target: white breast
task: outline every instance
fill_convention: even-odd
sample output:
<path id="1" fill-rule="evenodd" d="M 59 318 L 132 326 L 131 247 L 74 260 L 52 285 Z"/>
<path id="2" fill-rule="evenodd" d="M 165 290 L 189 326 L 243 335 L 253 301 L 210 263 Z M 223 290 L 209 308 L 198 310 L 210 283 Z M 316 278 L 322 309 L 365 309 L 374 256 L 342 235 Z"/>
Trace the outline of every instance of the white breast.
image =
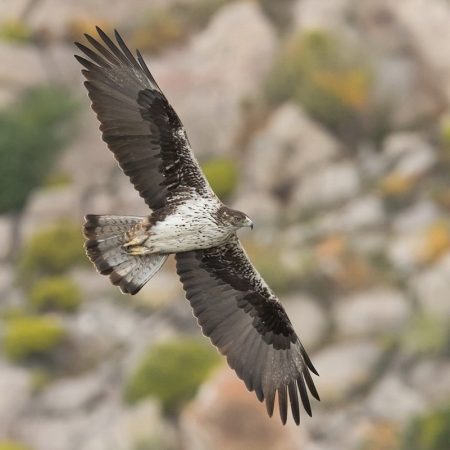
<path id="1" fill-rule="evenodd" d="M 220 205 L 218 201 L 207 200 L 201 197 L 197 197 L 188 201 L 179 206 L 174 213 L 169 216 L 164 220 L 156 223 L 151 229 L 151 235 L 144 245 L 150 248 L 154 252 L 173 253 L 198 249 L 208 248 L 219 245 L 227 239 L 230 235 L 230 230 L 217 224 L 215 220 L 215 212 Z"/>

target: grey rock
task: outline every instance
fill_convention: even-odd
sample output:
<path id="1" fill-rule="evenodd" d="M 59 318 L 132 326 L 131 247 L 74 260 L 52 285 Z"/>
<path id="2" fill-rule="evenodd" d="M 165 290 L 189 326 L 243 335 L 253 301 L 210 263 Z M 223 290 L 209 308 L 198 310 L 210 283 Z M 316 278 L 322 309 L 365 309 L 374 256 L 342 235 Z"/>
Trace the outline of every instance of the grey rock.
<path id="1" fill-rule="evenodd" d="M 423 73 L 426 68 L 421 66 L 421 62 L 416 59 L 414 54 L 405 54 L 404 49 L 403 52 L 384 52 L 379 57 L 374 65 L 374 97 L 379 105 L 389 105 L 389 122 L 396 128 L 400 129 L 439 112 L 439 100 L 430 90 L 424 80 Z"/>
<path id="2" fill-rule="evenodd" d="M 357 199 L 344 206 L 341 211 L 341 216 L 338 220 L 337 227 L 338 227 L 345 231 L 353 231 L 364 228 L 376 227 L 383 224 L 385 217 L 383 206 L 381 200 L 377 197 L 373 195 L 369 195 Z"/>
<path id="3" fill-rule="evenodd" d="M 310 30 L 319 29 L 343 29 L 347 20 L 348 11 L 352 3 L 350 0 L 324 0 L 320 2 L 312 0 L 304 0 L 296 3 L 296 5 L 293 13 L 295 26 L 301 29 Z"/>
<path id="4" fill-rule="evenodd" d="M 378 419 L 382 419 L 404 423 L 413 417 L 425 411 L 427 404 L 421 390 L 417 390 L 407 385 L 401 378 L 399 374 L 388 374 L 373 388 L 368 399 L 368 408 L 371 414 Z"/>
<path id="5" fill-rule="evenodd" d="M 33 192 L 26 207 L 20 223 L 20 235 L 23 240 L 27 240 L 40 228 L 52 225 L 60 220 L 67 220 L 79 223 L 82 216 L 81 207 L 81 200 L 79 191 L 73 186 L 66 186 L 68 187 L 40 189 Z"/>
<path id="6" fill-rule="evenodd" d="M 2 361 L 0 363 L 0 436 L 6 436 L 11 428 L 19 417 L 25 412 L 32 395 L 31 376 L 27 370 L 9 365 Z"/>
<path id="7" fill-rule="evenodd" d="M 112 194 L 105 189 L 100 189 L 96 190 L 92 190 L 86 195 L 85 199 L 84 210 L 90 212 L 94 212 L 100 214 L 113 214 L 114 212 L 121 211 L 119 207 L 116 206 L 118 200 Z M 135 196 L 138 196 L 137 192 L 134 191 Z M 110 155 L 105 155 L 106 158 Z M 130 182 L 127 180 L 128 184 Z"/>
<path id="8" fill-rule="evenodd" d="M 450 317 L 450 303 L 449 299 L 450 285 L 450 253 L 449 253 L 434 265 L 414 278 L 411 283 L 422 309 L 429 314 L 446 317 Z"/>
<path id="9" fill-rule="evenodd" d="M 421 234 L 416 232 L 411 232 L 407 233 L 399 233 L 392 236 L 387 251 L 389 259 L 396 269 L 404 273 L 411 273 L 418 267 L 420 250 L 423 243 L 423 239 Z"/>
<path id="10" fill-rule="evenodd" d="M 281 184 L 289 182 L 297 183 L 301 176 L 312 168 L 326 162 L 336 154 L 339 146 L 336 140 L 329 135 L 324 129 L 307 117 L 303 111 L 291 103 L 287 103 L 276 110 L 265 127 L 255 136 L 250 144 L 245 157 L 244 166 L 244 190 L 250 191 L 257 190 L 275 190 Z"/>
<path id="11" fill-rule="evenodd" d="M 93 425 L 85 414 L 71 417 L 54 417 L 34 416 L 23 419 L 16 424 L 14 435 L 22 442 L 37 450 L 74 450 L 78 448 L 83 436 Z"/>
<path id="12" fill-rule="evenodd" d="M 2 84 L 7 85 L 13 89 L 23 89 L 34 85 L 43 83 L 47 81 L 47 75 L 44 62 L 36 48 L 29 46 L 17 44 L 0 42 L 0 58 L 2 62 L 0 69 L 0 77 Z"/>
<path id="13" fill-rule="evenodd" d="M 276 197 L 270 194 L 269 192 L 261 190 L 245 190 L 237 195 L 235 200 L 232 205 L 232 207 L 245 212 L 250 217 L 251 217 L 256 227 L 260 228 L 273 224 L 278 221 L 281 213 L 282 207 Z"/>
<path id="14" fill-rule="evenodd" d="M 12 239 L 13 241 L 13 219 L 6 215 L 0 215 L 0 243 L 1 241 L 0 250 L 0 261 L 10 256 L 10 254 L 13 244 Z"/>
<path id="15" fill-rule="evenodd" d="M 61 2 L 57 0 L 41 0 L 39 4 L 28 17 L 28 24 L 35 30 L 47 30 L 55 39 L 59 39 L 65 36 L 69 27 L 67 26 L 74 20 L 86 21 L 89 17 L 95 24 L 97 20 L 109 24 L 136 22 L 139 18 L 149 10 L 149 2 L 144 0 L 131 0 L 125 4 L 119 0 L 97 0 L 94 2 L 87 0 L 80 0 L 76 2 Z M 150 6 L 160 6 L 173 0 L 152 0 Z"/>
<path id="16" fill-rule="evenodd" d="M 356 294 L 347 299 L 339 301 L 334 308 L 334 313 L 338 331 L 342 335 L 346 336 L 370 334 L 375 333 L 382 333 L 395 330 L 397 327 L 401 327 L 408 319 L 411 313 L 411 307 L 405 297 L 401 292 L 388 288 L 381 287 Z"/>
<path id="17" fill-rule="evenodd" d="M 415 177 L 423 174 L 430 170 L 436 162 L 437 158 L 436 150 L 432 147 L 418 134 L 405 132 L 406 133 L 395 133 L 387 137 L 384 144 L 383 155 L 394 164 L 394 170 L 397 175 L 408 177 Z"/>
<path id="18" fill-rule="evenodd" d="M 79 187 L 80 190 L 87 191 L 85 195 L 89 198 L 89 195 L 110 184 L 112 175 L 119 172 L 116 161 L 107 148 L 106 144 L 102 141 L 98 123 L 87 99 L 83 104 L 83 113 L 79 120 L 79 128 L 78 137 L 68 145 L 58 162 L 58 168 L 61 172 L 70 174 L 71 179 L 74 185 Z M 78 84 L 82 83 L 81 76 Z"/>
<path id="19" fill-rule="evenodd" d="M 302 342 L 307 349 L 313 348 L 319 343 L 326 333 L 328 326 L 327 318 L 321 306 L 319 306 L 318 301 L 304 295 L 294 295 L 282 299 L 283 304 L 290 319 L 296 331 Z"/>
<path id="20" fill-rule="evenodd" d="M 184 410 L 180 419 L 181 437 L 185 450 L 207 450 L 218 447 L 222 450 L 234 450 L 255 448 L 262 450 L 294 450 L 305 444 L 305 433 L 301 436 L 296 435 L 296 426 L 289 426 L 294 422 L 289 421 L 287 427 L 283 427 L 279 420 L 269 420 L 266 414 L 265 407 L 257 401 L 255 395 L 247 391 L 243 382 L 239 380 L 231 369 L 225 367 L 219 371 L 207 382 L 203 385 L 194 401 Z"/>
<path id="21" fill-rule="evenodd" d="M 8 264 L 0 264 L 0 293 L 6 293 L 11 296 L 11 290 L 13 286 L 16 276 L 15 272 L 12 266 Z M 4 308 L 6 303 L 10 302 L 2 297 L 0 309 Z"/>
<path id="22" fill-rule="evenodd" d="M 64 415 L 85 410 L 90 409 L 105 396 L 107 387 L 105 381 L 101 375 L 96 373 L 91 373 L 77 377 L 59 380 L 53 383 L 47 388 L 36 398 L 40 411 L 48 415 Z"/>
<path id="23" fill-rule="evenodd" d="M 184 291 L 175 270 L 168 267 L 171 263 L 169 260 L 166 267 L 161 270 L 151 280 L 135 297 L 137 303 L 156 309 L 168 305 L 177 300 L 184 297 Z"/>
<path id="24" fill-rule="evenodd" d="M 428 76 L 434 78 L 443 88 L 443 92 L 448 100 L 450 97 L 450 83 L 446 82 L 450 73 L 450 63 L 446 57 L 448 50 L 447 45 L 436 45 L 435 40 L 435 36 L 439 35 L 443 42 L 447 42 L 450 37 L 450 32 L 448 25 L 450 18 L 450 11 L 446 2 L 426 2 L 419 0 L 410 0 L 399 2 L 384 2 L 389 3 L 390 7 L 399 23 L 406 33 L 408 37 L 410 44 L 423 62 L 424 66 L 428 68 Z"/>
<path id="25" fill-rule="evenodd" d="M 105 428 L 101 434 L 90 441 L 86 442 L 82 449 L 91 450 L 104 449 L 127 450 L 145 445 L 154 446 L 157 448 L 172 449 L 176 449 L 176 434 L 174 429 L 166 422 L 162 419 L 159 406 L 155 401 L 147 400 L 128 410 L 123 411 L 116 419 L 109 428 Z"/>
<path id="26" fill-rule="evenodd" d="M 443 398 L 448 398 L 450 395 L 450 362 L 447 360 L 433 359 L 429 358 L 427 359 L 419 360 L 412 369 L 406 373 L 406 377 L 408 384 L 416 392 L 420 393 L 425 396 L 426 396 L 427 402 L 437 406 L 441 403 Z"/>
<path id="27" fill-rule="evenodd" d="M 77 267 L 72 269 L 69 274 L 72 279 L 78 286 L 83 294 L 83 298 L 89 299 L 94 298 L 102 298 L 102 296 L 117 294 L 117 288 L 111 284 L 109 278 L 100 276 L 93 265 L 89 267 Z"/>
<path id="28" fill-rule="evenodd" d="M 373 195 L 368 195 L 352 200 L 341 208 L 319 217 L 318 221 L 314 224 L 314 228 L 322 233 L 334 233 L 338 231 L 345 232 L 353 232 L 366 229 L 373 229 L 383 224 L 385 220 L 385 215 L 383 205 L 380 199 Z"/>
<path id="29" fill-rule="evenodd" d="M 395 232 L 402 234 L 417 231 L 438 221 L 441 214 L 439 210 L 434 203 L 427 199 L 420 200 L 407 209 L 398 214 L 394 217 L 393 226 Z"/>
<path id="30" fill-rule="evenodd" d="M 259 89 L 269 70 L 275 53 L 276 37 L 273 28 L 255 2 L 231 2 L 218 11 L 205 30 L 192 38 L 188 46 L 180 51 L 174 52 L 158 62 L 151 63 L 157 79 L 184 123 L 191 143 L 197 155 L 206 154 L 223 154 L 232 150 L 234 146 L 234 140 L 242 128 L 244 113 L 243 102 L 250 100 L 258 95 Z M 233 69 L 224 70 L 224 66 Z"/>
<path id="31" fill-rule="evenodd" d="M 308 174 L 301 180 L 297 189 L 293 194 L 292 203 L 292 207 L 307 209 L 325 207 L 354 197 L 359 191 L 361 182 L 357 167 L 352 163 L 348 161 L 346 162 L 338 162 L 329 165 L 320 170 L 315 171 Z"/>
<path id="32" fill-rule="evenodd" d="M 328 347 L 313 355 L 312 359 L 315 366 L 321 376 L 315 379 L 316 386 L 321 396 L 324 401 L 337 401 L 345 399 L 348 394 L 354 390 L 366 384 L 373 377 L 373 370 L 377 363 L 382 353 L 381 348 L 374 342 L 367 340 L 361 340 L 354 342 L 348 342 L 336 343 Z"/>

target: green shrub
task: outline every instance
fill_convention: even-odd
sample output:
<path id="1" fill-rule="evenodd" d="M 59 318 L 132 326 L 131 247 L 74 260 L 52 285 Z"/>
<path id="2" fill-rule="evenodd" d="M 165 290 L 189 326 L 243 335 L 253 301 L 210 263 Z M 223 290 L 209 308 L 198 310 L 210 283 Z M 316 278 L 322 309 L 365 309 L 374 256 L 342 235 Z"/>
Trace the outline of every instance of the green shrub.
<path id="1" fill-rule="evenodd" d="M 70 176 L 66 173 L 58 172 L 53 172 L 55 173 L 50 173 L 43 181 L 43 186 L 50 189 L 57 188 L 65 187 L 71 184 L 72 180 Z"/>
<path id="2" fill-rule="evenodd" d="M 224 158 L 218 158 L 206 162 L 202 164 L 202 169 L 207 179 L 217 196 L 223 200 L 230 196 L 234 191 L 237 185 L 238 179 L 238 170 L 236 164 L 233 160 Z"/>
<path id="3" fill-rule="evenodd" d="M 51 170 L 53 161 L 58 153 L 68 141 L 72 130 L 70 126 L 75 110 L 75 103 L 65 90 L 53 87 L 41 88 L 26 91 L 17 104 L 0 111 L 0 213 L 20 210 L 25 203 L 31 190 L 40 185 Z"/>
<path id="4" fill-rule="evenodd" d="M 7 20 L 0 23 L 0 40 L 11 42 L 26 42 L 30 40 L 31 36 L 31 31 L 25 22 L 17 20 Z"/>
<path id="5" fill-rule="evenodd" d="M 13 441 L 0 441 L 0 450 L 29 450 L 29 448 L 24 446 L 23 444 Z"/>
<path id="6" fill-rule="evenodd" d="M 78 287 L 70 278 L 63 276 L 55 276 L 51 277 L 46 277 L 39 280 L 35 283 L 29 293 L 31 305 L 36 311 L 52 311 L 56 310 L 70 312 L 75 311 L 81 303 L 81 293 Z"/>
<path id="7" fill-rule="evenodd" d="M 401 344 L 404 349 L 414 354 L 423 354 L 425 355 L 445 353 L 446 350 L 450 348 L 450 334 L 448 324 L 445 318 L 431 315 L 421 314 L 414 317 L 403 331 L 401 335 Z"/>
<path id="8" fill-rule="evenodd" d="M 441 409 L 416 418 L 409 425 L 406 429 L 403 440 L 402 450 L 444 450 L 449 448 L 450 440 L 450 405 Z"/>
<path id="9" fill-rule="evenodd" d="M 40 316 L 41 317 L 25 316 L 23 317 L 13 318 L 6 321 L 4 335 L 3 346 L 5 354 L 11 359 L 16 360 L 25 360 L 29 358 L 48 355 L 60 345 L 64 337 L 65 333 L 63 327 L 55 318 Z"/>
<path id="10" fill-rule="evenodd" d="M 147 13 L 143 15 L 140 22 L 132 34 L 131 39 L 134 47 L 153 53 L 157 53 L 172 45 L 179 43 L 184 42 L 189 35 L 206 25 L 210 19 L 219 8 L 234 0 L 197 0 L 188 2 L 181 1 L 175 2 L 167 6 L 151 8 Z"/>
<path id="11" fill-rule="evenodd" d="M 181 41 L 186 37 L 187 31 L 183 20 L 167 8 L 155 8 L 150 11 L 142 21 L 142 25 L 136 28 L 131 38 L 134 47 L 138 48 L 142 51 L 146 51 L 152 53 L 157 53 L 166 47 Z"/>
<path id="12" fill-rule="evenodd" d="M 128 382 L 126 388 L 125 397 L 128 402 L 134 403 L 150 395 L 159 399 L 165 412 L 172 414 L 178 412 L 183 405 L 193 398 L 202 382 L 207 378 L 212 368 L 216 366 L 220 359 L 218 354 L 207 343 L 191 338 L 184 338 L 164 342 L 151 347 L 147 352 Z"/>
<path id="13" fill-rule="evenodd" d="M 86 264 L 87 260 L 83 247 L 83 239 L 80 226 L 64 221 L 56 224 L 48 228 L 36 232 L 25 246 L 20 256 L 19 266 L 23 275 L 28 277 L 33 276 L 60 274 L 77 265 Z"/>
<path id="14" fill-rule="evenodd" d="M 345 45 L 336 37 L 321 31 L 311 31 L 296 36 L 287 42 L 282 50 L 267 80 L 266 87 L 266 95 L 270 103 L 276 104 L 292 99 L 297 102 L 313 117 L 337 133 L 343 135 L 354 133 L 366 123 L 371 104 L 371 73 L 368 66 L 354 50 Z"/>

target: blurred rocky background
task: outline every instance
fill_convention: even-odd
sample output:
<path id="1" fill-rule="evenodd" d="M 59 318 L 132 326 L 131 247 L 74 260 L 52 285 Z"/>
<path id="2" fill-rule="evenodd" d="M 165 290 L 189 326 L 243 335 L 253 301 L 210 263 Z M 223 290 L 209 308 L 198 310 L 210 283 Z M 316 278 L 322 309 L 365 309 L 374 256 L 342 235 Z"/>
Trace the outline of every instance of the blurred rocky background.
<path id="1" fill-rule="evenodd" d="M 442 450 L 450 448 L 450 4 L 445 0 L 124 0 L 0 0 L 0 450 L 397 450 Z M 146 214 L 146 208 L 103 144 L 84 89 L 72 42 L 98 25 L 109 31 L 118 28 L 133 48 L 140 48 L 159 83 L 183 120 L 197 156 L 217 193 L 230 204 L 247 212 L 256 221 L 256 231 L 240 235 L 256 266 L 279 295 L 321 375 L 316 381 L 323 402 L 313 404 L 313 419 L 303 415 L 301 427 L 267 418 L 263 406 L 249 393 L 202 336 L 190 312 L 171 262 L 135 297 L 123 296 L 89 265 L 82 248 L 81 227 L 84 213 Z"/>

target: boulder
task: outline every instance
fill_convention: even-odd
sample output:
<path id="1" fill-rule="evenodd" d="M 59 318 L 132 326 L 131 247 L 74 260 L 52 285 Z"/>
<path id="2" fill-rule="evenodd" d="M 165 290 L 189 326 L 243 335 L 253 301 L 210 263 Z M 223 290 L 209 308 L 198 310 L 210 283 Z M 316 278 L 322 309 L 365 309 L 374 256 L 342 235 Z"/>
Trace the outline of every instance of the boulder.
<path id="1" fill-rule="evenodd" d="M 288 419 L 288 427 L 283 427 L 278 417 L 269 418 L 263 405 L 259 403 L 254 393 L 249 393 L 246 389 L 244 383 L 236 377 L 235 373 L 229 369 L 224 367 L 208 382 L 202 387 L 194 401 L 183 412 L 180 421 L 182 439 L 186 450 L 207 450 L 218 447 L 222 450 L 236 450 L 253 448 L 263 450 L 295 450 L 305 443 L 305 435 L 294 437 L 295 429 L 292 419 Z M 278 413 L 275 409 L 274 416 Z"/>
<path id="2" fill-rule="evenodd" d="M 355 164 L 349 161 L 342 161 L 327 165 L 320 170 L 316 170 L 305 175 L 294 192 L 292 198 L 291 207 L 298 209 L 313 209 L 330 206 L 337 203 L 344 201 L 356 196 L 360 188 L 361 182 L 359 173 Z"/>
<path id="3" fill-rule="evenodd" d="M 282 299 L 284 306 L 293 326 L 306 349 L 314 348 L 321 340 L 327 331 L 329 325 L 325 314 L 322 308 L 317 301 L 305 295 L 297 294 Z"/>
<path id="4" fill-rule="evenodd" d="M 367 401 L 368 408 L 371 414 L 376 418 L 405 423 L 417 415 L 425 411 L 427 404 L 421 390 L 414 389 L 406 384 L 401 378 L 399 374 L 389 373 L 382 379 L 377 384 L 372 390 Z"/>
<path id="5" fill-rule="evenodd" d="M 0 262 L 10 256 L 10 253 L 14 244 L 13 241 L 13 229 L 14 223 L 12 218 L 7 215 L 0 215 L 0 242 L 2 243 L 0 247 Z"/>
<path id="6" fill-rule="evenodd" d="M 450 303 L 449 299 L 450 285 L 450 253 L 446 253 L 448 254 L 431 267 L 413 278 L 411 284 L 417 297 L 419 304 L 426 313 L 440 317 L 450 317 Z"/>
<path id="7" fill-rule="evenodd" d="M 276 41 L 275 31 L 256 2 L 231 2 L 219 10 L 213 17 L 206 29 L 193 37 L 187 47 L 154 61 L 151 65 L 156 78 L 185 125 L 191 144 L 197 155 L 208 154 L 222 154 L 232 151 L 236 136 L 242 131 L 244 112 L 243 104 L 258 95 L 260 86 L 269 71 L 275 53 Z"/>
<path id="8" fill-rule="evenodd" d="M 248 191 L 277 191 L 284 185 L 291 183 L 297 184 L 303 175 L 315 167 L 321 165 L 337 154 L 339 144 L 331 135 L 318 124 L 310 119 L 300 108 L 291 103 L 286 103 L 280 107 L 273 113 L 266 126 L 254 136 L 246 153 L 244 163 L 243 190 Z"/>
<path id="9" fill-rule="evenodd" d="M 76 412 L 81 412 L 85 410 L 91 409 L 106 395 L 108 387 L 103 376 L 94 372 L 88 374 L 70 378 L 64 378 L 53 383 L 44 390 L 36 399 L 40 410 L 43 414 L 52 415 L 67 415 Z"/>
<path id="10" fill-rule="evenodd" d="M 21 239 L 25 241 L 29 239 L 38 229 L 49 226 L 61 220 L 73 221 L 77 223 L 81 222 L 82 215 L 81 208 L 81 196 L 78 190 L 75 186 L 70 185 L 65 187 L 46 188 L 35 190 L 32 194 L 23 213 L 20 223 L 20 231 Z"/>
<path id="11" fill-rule="evenodd" d="M 334 314 L 339 334 L 346 336 L 382 333 L 393 331 L 405 324 L 411 313 L 411 307 L 405 297 L 401 292 L 388 288 L 381 287 L 355 294 L 344 300 L 338 301 L 334 308 Z"/>
<path id="12" fill-rule="evenodd" d="M 18 419 L 26 410 L 32 395 L 32 388 L 31 375 L 27 370 L 9 365 L 0 360 L 0 392 L 3 395 L 0 395 L 0 436 L 6 436 L 12 428 Z"/>
<path id="13" fill-rule="evenodd" d="M 351 393 L 365 385 L 372 379 L 374 370 L 379 359 L 382 354 L 382 350 L 377 343 L 367 340 L 359 340 L 336 343 L 328 347 L 313 355 L 312 360 L 314 365 L 321 376 L 315 379 L 316 386 L 321 397 L 326 402 L 330 402 L 343 400 Z"/>

